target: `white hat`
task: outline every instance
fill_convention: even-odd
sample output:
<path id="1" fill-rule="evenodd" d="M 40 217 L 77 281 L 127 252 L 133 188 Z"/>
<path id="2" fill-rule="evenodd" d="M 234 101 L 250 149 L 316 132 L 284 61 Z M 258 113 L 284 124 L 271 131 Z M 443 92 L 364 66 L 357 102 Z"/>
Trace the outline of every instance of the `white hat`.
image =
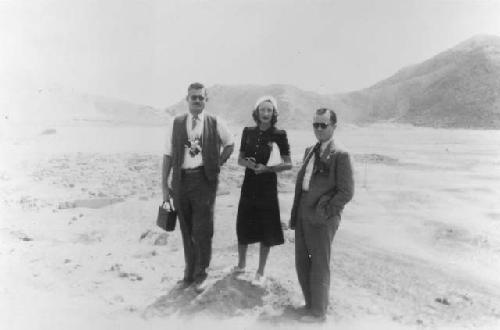
<path id="1" fill-rule="evenodd" d="M 264 102 L 270 102 L 273 106 L 276 113 L 277 114 L 278 112 L 277 101 L 273 96 L 267 95 L 259 98 L 256 102 L 254 109 L 256 109 Z"/>

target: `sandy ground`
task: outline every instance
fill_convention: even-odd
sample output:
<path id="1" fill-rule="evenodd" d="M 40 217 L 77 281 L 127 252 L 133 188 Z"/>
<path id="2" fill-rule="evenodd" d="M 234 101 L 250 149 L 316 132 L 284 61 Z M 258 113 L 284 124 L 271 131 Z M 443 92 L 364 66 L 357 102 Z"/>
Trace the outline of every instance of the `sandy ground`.
<path id="1" fill-rule="evenodd" d="M 257 288 L 249 283 L 257 266 L 257 245 L 249 249 L 248 273 L 236 278 L 228 272 L 237 260 L 235 220 L 243 170 L 235 164 L 235 154 L 223 170 L 217 203 L 213 258 L 210 270 L 211 287 L 201 295 L 176 289 L 175 283 L 183 274 L 183 256 L 180 232 L 166 233 L 155 227 L 155 220 L 160 197 L 160 163 L 165 132 L 159 127 L 66 126 L 2 125 L 0 140 L 0 329 L 182 329 L 186 328 L 283 329 L 320 328 L 355 329 L 500 329 L 500 180 L 500 131 L 445 130 L 388 125 L 339 128 L 338 139 L 352 153 L 355 165 L 356 191 L 354 200 L 347 206 L 333 246 L 331 302 L 327 324 L 312 327 L 299 324 L 293 309 L 303 302 L 294 269 L 293 231 L 285 231 L 286 244 L 272 249 L 266 272 L 269 278 L 265 288 Z M 283 220 L 288 220 L 296 168 L 280 176 L 280 203 Z M 312 132 L 289 131 L 293 162 L 298 164 L 306 145 L 314 142 Z"/>

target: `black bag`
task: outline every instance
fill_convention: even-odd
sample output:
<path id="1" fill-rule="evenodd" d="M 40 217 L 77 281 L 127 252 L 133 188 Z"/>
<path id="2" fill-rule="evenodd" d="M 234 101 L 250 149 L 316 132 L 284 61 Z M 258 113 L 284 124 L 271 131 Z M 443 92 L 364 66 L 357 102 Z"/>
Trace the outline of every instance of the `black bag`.
<path id="1" fill-rule="evenodd" d="M 157 220 L 157 225 L 161 228 L 167 231 L 172 231 L 174 230 L 176 225 L 177 211 L 174 210 L 171 202 L 164 202 L 164 204 L 159 206 L 159 208 Z M 165 208 L 167 204 L 171 207 L 167 208 L 169 209 Z"/>

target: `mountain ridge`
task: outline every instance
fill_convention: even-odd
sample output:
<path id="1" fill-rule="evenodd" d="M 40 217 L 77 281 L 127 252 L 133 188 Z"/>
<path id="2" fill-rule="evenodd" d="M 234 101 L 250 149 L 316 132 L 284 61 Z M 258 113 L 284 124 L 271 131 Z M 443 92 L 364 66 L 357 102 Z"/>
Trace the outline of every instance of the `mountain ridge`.
<path id="1" fill-rule="evenodd" d="M 271 94 L 277 99 L 280 112 L 279 122 L 293 128 L 305 126 L 304 121 L 308 121 L 317 107 L 333 107 L 338 112 L 341 122 L 366 123 L 384 121 L 407 123 L 419 126 L 469 128 L 500 128 L 500 37 L 489 35 L 479 35 L 468 39 L 422 62 L 401 68 L 394 74 L 366 88 L 356 91 L 338 94 L 321 94 L 310 91 L 304 91 L 294 86 L 281 84 L 272 84 L 267 86 L 248 84 L 234 85 L 222 85 L 218 84 L 208 88 L 210 100 L 207 104 L 207 109 L 230 120 L 240 124 L 252 124 L 250 113 L 256 99 L 262 95 Z M 172 115 L 186 111 L 187 106 L 183 100 L 165 109 Z"/>
<path id="2" fill-rule="evenodd" d="M 423 62 L 403 68 L 393 75 L 365 89 L 342 95 L 347 104 L 360 108 L 365 117 L 365 121 L 391 120 L 425 126 L 476 128 L 500 128 L 500 37 L 480 35 L 466 40 L 458 45 L 438 54 Z"/>
<path id="3" fill-rule="evenodd" d="M 419 63 L 403 67 L 394 74 L 366 88 L 346 93 L 324 94 L 303 90 L 293 85 L 281 84 L 260 85 L 254 84 L 222 85 L 216 84 L 208 87 L 209 99 L 206 109 L 237 125 L 255 125 L 251 115 L 256 99 L 269 93 L 278 100 L 279 116 L 278 125 L 291 128 L 306 128 L 315 109 L 322 107 L 331 107 L 335 109 L 341 122 L 360 124 L 379 122 L 393 122 L 433 127 L 489 129 L 500 129 L 500 36 L 478 35 L 464 41 Z M 81 93 L 57 86 L 42 88 L 23 80 L 4 79 L 8 82 L 7 89 L 0 89 L 0 106 L 2 110 L 2 118 L 11 122 L 37 122 L 106 123 L 117 125 L 165 125 L 173 115 L 186 112 L 187 105 L 184 99 L 168 107 L 161 109 L 109 97 Z"/>

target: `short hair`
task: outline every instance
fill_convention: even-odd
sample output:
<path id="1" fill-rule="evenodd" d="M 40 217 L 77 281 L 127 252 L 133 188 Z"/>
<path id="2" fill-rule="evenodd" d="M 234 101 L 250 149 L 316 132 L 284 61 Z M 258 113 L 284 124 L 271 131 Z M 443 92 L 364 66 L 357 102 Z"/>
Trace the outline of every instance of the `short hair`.
<path id="1" fill-rule="evenodd" d="M 316 110 L 316 114 L 319 115 L 323 115 L 327 112 L 329 112 L 330 116 L 330 123 L 333 125 L 337 123 L 337 117 L 335 112 L 334 111 L 334 110 L 326 108 L 320 108 Z"/>
<path id="2" fill-rule="evenodd" d="M 266 102 L 270 103 L 273 107 L 273 114 L 271 120 L 271 126 L 274 127 L 277 122 L 278 113 L 276 108 L 274 104 L 275 103 L 270 100 L 264 100 L 257 104 L 252 112 L 252 116 L 257 125 L 260 124 L 259 113 L 259 109 L 260 105 Z"/>
<path id="3" fill-rule="evenodd" d="M 204 89 L 205 87 L 202 83 L 196 82 L 192 83 L 191 83 L 188 88 L 188 93 L 191 90 L 196 89 L 194 90 Z"/>
<path id="4" fill-rule="evenodd" d="M 205 102 L 209 101 L 208 100 L 208 93 L 206 88 L 203 84 L 198 82 L 193 82 L 195 83 L 191 83 L 188 88 L 188 95 L 191 90 L 203 90 L 203 93 L 205 98 Z"/>

